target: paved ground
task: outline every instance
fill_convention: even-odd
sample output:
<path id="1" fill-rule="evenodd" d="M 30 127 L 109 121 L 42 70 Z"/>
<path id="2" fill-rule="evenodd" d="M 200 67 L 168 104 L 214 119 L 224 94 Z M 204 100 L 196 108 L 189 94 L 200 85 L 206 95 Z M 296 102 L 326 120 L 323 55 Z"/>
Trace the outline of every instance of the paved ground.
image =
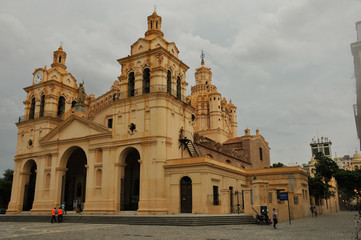
<path id="1" fill-rule="evenodd" d="M 125 225 L 103 224 L 92 224 L 48 223 L 36 223 L 4 222 L 0 224 L 0 239 L 58 239 L 62 240 L 75 239 L 98 239 L 103 240 L 112 239 L 174 239 L 185 240 L 189 239 L 210 240 L 225 240 L 236 239 L 249 240 L 253 239 L 258 240 L 270 239 L 281 240 L 290 239 L 294 240 L 298 239 L 307 240 L 320 239 L 331 240 L 340 240 L 355 239 L 355 234 L 353 218 L 356 212 L 340 212 L 336 214 L 321 215 L 316 218 L 308 218 L 293 220 L 291 227 L 288 222 L 283 222 L 278 224 L 278 229 L 273 229 L 273 226 L 259 225 L 241 225 L 219 226 L 185 227 L 163 226 L 139 226 Z"/>

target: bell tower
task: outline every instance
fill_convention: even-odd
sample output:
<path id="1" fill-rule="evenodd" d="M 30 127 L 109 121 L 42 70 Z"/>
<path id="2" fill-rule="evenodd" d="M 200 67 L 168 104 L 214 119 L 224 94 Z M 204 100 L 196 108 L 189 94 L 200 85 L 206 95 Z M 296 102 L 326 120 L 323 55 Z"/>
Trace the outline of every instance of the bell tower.
<path id="1" fill-rule="evenodd" d="M 51 67 L 56 67 L 61 68 L 65 70 L 67 68 L 65 64 L 67 54 L 63 50 L 62 46 L 60 46 L 57 51 L 54 51 L 53 56 L 53 64 L 52 62 Z"/>

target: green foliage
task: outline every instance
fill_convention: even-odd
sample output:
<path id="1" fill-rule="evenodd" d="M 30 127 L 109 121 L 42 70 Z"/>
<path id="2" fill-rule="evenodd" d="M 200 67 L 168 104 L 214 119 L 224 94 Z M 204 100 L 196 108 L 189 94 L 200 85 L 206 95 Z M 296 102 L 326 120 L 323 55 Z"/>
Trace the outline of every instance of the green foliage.
<path id="1" fill-rule="evenodd" d="M 317 203 L 321 199 L 327 199 L 334 195 L 334 194 L 330 189 L 331 186 L 328 183 L 332 178 L 338 171 L 338 166 L 332 159 L 327 157 L 323 155 L 324 154 L 320 152 L 316 154 L 315 158 L 317 161 L 316 165 L 315 163 L 316 171 L 315 178 L 309 177 L 309 187 L 310 195 L 314 196 Z"/>
<path id="2" fill-rule="evenodd" d="M 276 168 L 285 167 L 287 166 L 280 162 L 277 163 L 273 163 L 271 167 L 270 165 L 270 168 Z"/>
<path id="3" fill-rule="evenodd" d="M 6 206 L 10 200 L 11 192 L 13 177 L 13 170 L 9 169 L 7 169 L 3 174 L 3 178 L 0 178 L 0 194 L 2 197 L 2 201 L 6 202 Z"/>
<path id="4" fill-rule="evenodd" d="M 340 195 L 343 200 L 348 201 L 354 197 L 355 197 L 355 191 L 354 193 L 355 188 L 359 193 L 361 189 L 361 170 L 350 171 L 342 169 L 339 169 L 335 175 L 334 175 L 336 180 L 338 184 L 339 192 Z"/>
<path id="5" fill-rule="evenodd" d="M 314 178 L 313 178 L 309 176 L 308 179 L 309 187 L 309 191 L 310 195 L 314 196 L 316 201 L 316 203 L 318 203 L 320 199 L 325 199 L 329 198 L 332 194 L 329 190 L 329 185 L 322 180 L 322 177 L 316 175 Z"/>
<path id="6" fill-rule="evenodd" d="M 316 171 L 316 175 L 320 176 L 318 177 L 323 177 L 327 184 L 327 182 L 329 182 L 336 173 L 338 170 L 338 166 L 332 159 L 327 157 L 323 155 L 324 154 L 320 152 L 316 154 L 315 158 L 317 161 L 316 165 L 315 163 Z"/>

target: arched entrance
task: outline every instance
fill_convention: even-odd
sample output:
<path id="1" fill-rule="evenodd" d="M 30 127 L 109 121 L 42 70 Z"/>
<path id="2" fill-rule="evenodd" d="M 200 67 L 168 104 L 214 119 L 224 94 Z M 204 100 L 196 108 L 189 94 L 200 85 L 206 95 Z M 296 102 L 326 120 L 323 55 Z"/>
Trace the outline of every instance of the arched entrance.
<path id="1" fill-rule="evenodd" d="M 134 148 L 127 149 L 125 156 L 125 162 L 124 177 L 121 181 L 121 210 L 128 210 L 133 211 L 138 209 L 140 182 L 140 165 L 138 161 L 140 158 L 139 152 Z"/>
<path id="2" fill-rule="evenodd" d="M 63 187 L 64 193 L 62 197 L 62 202 L 66 203 L 66 210 L 73 210 L 77 208 L 83 209 L 83 205 L 85 201 L 86 179 L 86 172 L 87 170 L 85 166 L 87 164 L 87 160 L 85 152 L 80 147 L 76 147 L 69 156 L 66 167 L 68 169 L 65 176 L 63 176 Z"/>
<path id="3" fill-rule="evenodd" d="M 192 213 L 192 180 L 188 177 L 186 176 L 181 179 L 180 184 L 181 185 L 180 187 L 181 205 L 181 213 Z"/>
<path id="4" fill-rule="evenodd" d="M 34 199 L 36 182 L 36 174 L 37 166 L 34 160 L 29 160 L 24 166 L 24 172 L 28 172 L 29 176 L 25 178 L 24 194 L 23 207 L 23 211 L 28 211 L 32 209 Z"/>

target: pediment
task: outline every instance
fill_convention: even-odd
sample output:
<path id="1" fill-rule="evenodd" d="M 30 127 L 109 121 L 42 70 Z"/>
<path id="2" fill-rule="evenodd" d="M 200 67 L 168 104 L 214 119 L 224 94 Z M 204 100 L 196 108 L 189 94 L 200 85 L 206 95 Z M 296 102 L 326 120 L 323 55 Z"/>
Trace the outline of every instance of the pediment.
<path id="1" fill-rule="evenodd" d="M 147 51 L 149 48 L 149 41 L 141 38 L 139 39 L 133 44 L 132 43 L 131 49 L 131 53 L 132 55 L 142 52 Z"/>
<path id="2" fill-rule="evenodd" d="M 50 144 L 54 142 L 71 141 L 108 136 L 112 136 L 112 132 L 106 127 L 102 125 L 98 124 L 77 116 L 73 115 L 67 119 L 58 126 L 52 130 L 39 141 L 41 145 L 44 144 Z"/>

